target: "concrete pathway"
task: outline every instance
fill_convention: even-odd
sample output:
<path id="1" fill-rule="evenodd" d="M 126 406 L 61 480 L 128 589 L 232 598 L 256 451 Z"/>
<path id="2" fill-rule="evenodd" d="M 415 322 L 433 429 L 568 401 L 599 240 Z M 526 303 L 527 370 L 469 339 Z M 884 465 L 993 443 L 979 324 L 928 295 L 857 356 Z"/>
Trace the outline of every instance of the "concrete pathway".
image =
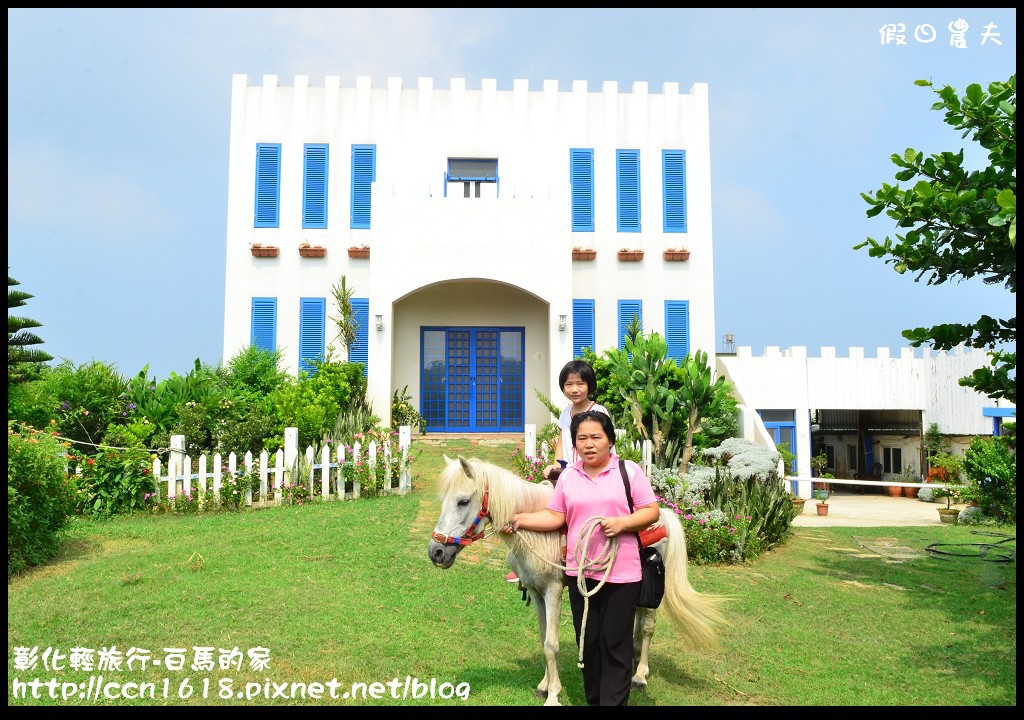
<path id="1" fill-rule="evenodd" d="M 818 516 L 816 508 L 817 500 L 809 499 L 805 501 L 804 511 L 793 520 L 793 527 L 844 527 L 921 526 L 941 524 L 937 510 L 946 506 L 945 500 L 929 503 L 913 498 L 902 497 L 896 498 L 880 494 L 853 494 L 840 491 L 833 494 L 828 501 L 829 510 L 827 516 Z M 953 504 L 954 508 L 961 509 L 965 506 Z"/>

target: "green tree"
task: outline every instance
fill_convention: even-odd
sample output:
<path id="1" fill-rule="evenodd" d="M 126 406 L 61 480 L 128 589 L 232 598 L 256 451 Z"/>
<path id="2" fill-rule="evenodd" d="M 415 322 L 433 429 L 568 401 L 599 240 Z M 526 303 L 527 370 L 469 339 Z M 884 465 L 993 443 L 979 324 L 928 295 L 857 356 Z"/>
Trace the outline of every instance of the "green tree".
<path id="1" fill-rule="evenodd" d="M 945 111 L 945 122 L 988 151 L 988 166 L 976 171 L 964 168 L 964 150 L 929 155 L 911 148 L 890 158 L 899 169 L 895 176 L 898 182 L 913 183 L 907 187 L 885 183 L 878 191 L 861 195 L 870 206 L 866 216 L 874 217 L 884 212 L 907 232 L 880 242 L 870 238 L 854 247 L 855 251 L 867 247 L 870 257 L 884 258 L 899 273 L 913 272 L 915 282 L 925 277 L 928 285 L 938 285 L 950 280 L 962 281 L 979 276 L 987 284 L 1002 284 L 1014 295 L 1016 290 L 1015 234 L 1016 228 L 1016 85 L 1014 73 L 1006 82 L 990 82 L 987 94 L 978 83 L 968 86 L 962 98 L 950 85 L 937 90 L 929 80 L 917 80 L 916 85 L 931 88 L 940 99 L 931 108 Z M 994 399 L 1006 398 L 1015 403 L 1016 318 L 996 318 L 985 314 L 971 324 L 951 323 L 905 330 L 902 334 L 915 348 L 927 343 L 937 350 L 948 350 L 961 344 L 989 350 L 990 367 L 980 368 L 958 382 Z"/>
<path id="2" fill-rule="evenodd" d="M 39 365 L 52 360 L 53 356 L 37 348 L 28 347 L 45 342 L 27 329 L 43 326 L 39 322 L 29 318 L 14 316 L 9 313 L 12 308 L 25 306 L 27 300 L 35 296 L 22 291 L 10 289 L 21 283 L 9 276 L 8 359 L 8 377 L 9 385 L 24 382 L 37 376 Z"/>
<path id="3" fill-rule="evenodd" d="M 667 341 L 657 333 L 644 334 L 638 327 L 635 332 L 625 331 L 625 349 L 607 349 L 599 358 L 588 349 L 583 356 L 594 366 L 598 388 L 596 399 L 608 408 L 614 420 L 624 426 L 635 437 L 651 440 L 655 467 L 679 466 L 683 474 L 696 450 L 714 445 L 736 431 L 736 404 L 731 395 L 732 385 L 722 377 L 714 381 L 706 352 L 700 351 L 688 355 L 679 363 L 668 357 Z"/>
<path id="4" fill-rule="evenodd" d="M 694 436 L 703 430 L 702 421 L 706 418 L 715 416 L 725 409 L 735 411 L 735 402 L 732 396 L 733 385 L 722 377 L 712 380 L 712 371 L 708 363 L 708 356 L 705 351 L 699 350 L 692 356 L 688 355 L 680 367 L 685 373 L 682 379 L 682 384 L 677 392 L 679 401 L 688 411 L 687 431 L 683 454 L 679 467 L 679 474 L 685 474 L 688 470 L 695 443 Z"/>

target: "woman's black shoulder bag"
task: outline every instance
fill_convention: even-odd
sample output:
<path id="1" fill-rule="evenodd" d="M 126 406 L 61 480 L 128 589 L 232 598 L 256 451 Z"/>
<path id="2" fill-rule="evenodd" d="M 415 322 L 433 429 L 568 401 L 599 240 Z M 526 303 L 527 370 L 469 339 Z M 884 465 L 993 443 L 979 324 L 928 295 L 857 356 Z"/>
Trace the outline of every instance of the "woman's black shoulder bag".
<path id="1" fill-rule="evenodd" d="M 638 541 L 642 574 L 640 592 L 637 605 L 643 608 L 659 608 L 665 591 L 665 569 L 662 556 L 655 547 L 643 547 L 639 534 L 636 533 Z M 625 460 L 620 459 L 619 464 L 630 513 L 634 513 L 634 508 L 629 481 L 625 465 Z"/>

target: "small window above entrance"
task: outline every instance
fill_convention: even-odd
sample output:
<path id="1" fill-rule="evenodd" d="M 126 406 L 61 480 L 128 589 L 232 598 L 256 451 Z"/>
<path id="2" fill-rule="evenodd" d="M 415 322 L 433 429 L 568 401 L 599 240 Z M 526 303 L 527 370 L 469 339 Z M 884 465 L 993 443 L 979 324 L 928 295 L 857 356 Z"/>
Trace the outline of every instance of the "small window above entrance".
<path id="1" fill-rule="evenodd" d="M 497 184 L 498 180 L 497 169 L 498 162 L 496 158 L 449 158 L 445 178 L 447 183 L 463 183 L 463 197 L 481 197 L 481 185 L 486 184 Z"/>

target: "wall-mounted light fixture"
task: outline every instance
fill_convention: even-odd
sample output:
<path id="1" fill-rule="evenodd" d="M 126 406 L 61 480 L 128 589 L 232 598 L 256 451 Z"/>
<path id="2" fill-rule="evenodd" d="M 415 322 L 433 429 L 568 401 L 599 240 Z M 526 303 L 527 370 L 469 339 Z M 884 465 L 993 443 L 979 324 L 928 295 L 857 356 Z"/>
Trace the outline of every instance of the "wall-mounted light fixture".
<path id="1" fill-rule="evenodd" d="M 384 328 L 383 316 L 378 313 L 375 317 L 375 326 L 378 331 L 383 330 Z"/>
<path id="2" fill-rule="evenodd" d="M 567 326 L 567 316 L 563 314 L 558 316 L 558 328 L 562 331 L 566 330 Z"/>

